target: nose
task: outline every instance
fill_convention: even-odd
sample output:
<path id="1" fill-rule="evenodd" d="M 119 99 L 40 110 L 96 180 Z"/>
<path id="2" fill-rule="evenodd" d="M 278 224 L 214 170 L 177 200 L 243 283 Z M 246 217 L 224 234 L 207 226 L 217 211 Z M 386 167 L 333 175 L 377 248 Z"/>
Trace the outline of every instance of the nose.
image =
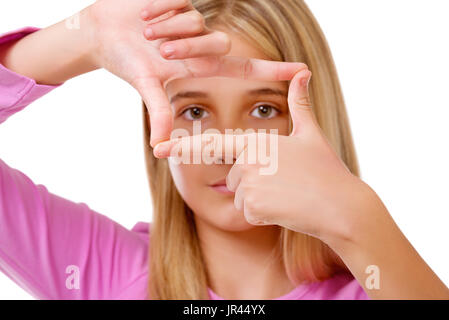
<path id="1" fill-rule="evenodd" d="M 254 132 L 255 130 L 245 119 L 240 113 L 236 112 L 233 113 L 229 112 L 224 114 L 221 114 L 218 121 L 214 123 L 214 129 L 218 130 L 222 134 L 229 134 L 235 137 L 231 139 L 225 139 L 224 143 L 228 144 L 228 145 L 221 154 L 217 154 L 215 157 L 217 164 L 226 165 L 233 165 L 236 163 L 238 155 L 235 150 L 236 150 L 235 146 L 239 145 L 240 140 L 237 138 L 235 136 L 242 135 L 248 133 Z M 229 147 L 229 143 L 232 143 L 234 147 Z"/>

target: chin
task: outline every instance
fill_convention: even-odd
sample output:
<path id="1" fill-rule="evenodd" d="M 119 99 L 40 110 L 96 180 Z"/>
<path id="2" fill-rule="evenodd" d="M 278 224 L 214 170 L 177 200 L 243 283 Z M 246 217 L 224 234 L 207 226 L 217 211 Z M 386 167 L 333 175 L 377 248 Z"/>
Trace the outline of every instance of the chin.
<path id="1" fill-rule="evenodd" d="M 233 232 L 240 232 L 249 230 L 258 227 L 247 222 L 242 212 L 236 210 L 232 202 L 230 206 L 219 206 L 221 207 L 210 206 L 207 210 L 207 214 L 201 214 L 201 211 L 196 211 L 199 213 L 194 215 L 196 220 L 200 219 L 202 223 L 204 223 L 214 228 L 218 229 L 222 231 Z"/>

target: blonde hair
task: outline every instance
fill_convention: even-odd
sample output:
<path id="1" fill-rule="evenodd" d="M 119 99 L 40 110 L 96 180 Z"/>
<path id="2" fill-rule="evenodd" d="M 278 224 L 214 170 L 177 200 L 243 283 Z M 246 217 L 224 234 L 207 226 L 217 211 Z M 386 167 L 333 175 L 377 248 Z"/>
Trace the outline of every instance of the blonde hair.
<path id="1" fill-rule="evenodd" d="M 207 25 L 225 27 L 238 33 L 273 60 L 291 62 L 305 62 L 314 74 L 310 83 L 310 95 L 317 121 L 335 150 L 352 173 L 358 176 L 359 171 L 343 97 L 334 62 L 327 42 L 319 25 L 303 0 L 192 0 L 194 7 L 205 17 Z M 144 142 L 145 156 L 153 202 L 153 221 L 151 225 L 149 256 L 149 299 L 209 299 L 208 290 L 207 273 L 199 244 L 192 213 L 176 189 L 170 173 L 166 159 L 156 159 L 149 143 L 150 130 L 146 106 L 143 103 Z M 339 257 L 323 242 L 310 236 L 282 228 L 279 243 L 279 252 L 288 276 L 293 283 L 312 282 L 326 279 L 338 272 L 349 272 Z"/>

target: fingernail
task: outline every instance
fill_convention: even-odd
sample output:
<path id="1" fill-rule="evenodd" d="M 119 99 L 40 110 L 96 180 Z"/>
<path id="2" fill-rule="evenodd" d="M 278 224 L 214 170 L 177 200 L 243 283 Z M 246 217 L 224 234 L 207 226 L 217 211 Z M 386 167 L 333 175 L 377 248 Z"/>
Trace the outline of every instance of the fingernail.
<path id="1" fill-rule="evenodd" d="M 156 146 L 153 150 L 153 154 L 155 158 L 161 158 L 161 155 L 158 147 L 156 144 Z"/>
<path id="2" fill-rule="evenodd" d="M 155 157 L 160 158 L 162 154 L 161 149 L 160 143 L 156 145 L 153 150 L 153 155 L 154 153 Z"/>
<path id="3" fill-rule="evenodd" d="M 162 157 L 167 153 L 168 149 L 167 145 L 162 142 L 160 142 L 156 144 L 153 151 L 154 155 L 158 158 Z"/>
<path id="4" fill-rule="evenodd" d="M 311 72 L 309 71 L 307 71 L 306 76 L 301 79 L 301 84 L 302 86 L 307 88 L 310 81 L 311 76 Z"/>
<path id="5" fill-rule="evenodd" d="M 146 38 L 152 38 L 154 36 L 154 32 L 153 32 L 152 28 L 148 28 L 145 30 L 145 34 Z"/>
<path id="6" fill-rule="evenodd" d="M 163 49 L 163 51 L 166 57 L 169 58 L 173 58 L 175 55 L 175 48 L 171 45 L 166 45 Z"/>

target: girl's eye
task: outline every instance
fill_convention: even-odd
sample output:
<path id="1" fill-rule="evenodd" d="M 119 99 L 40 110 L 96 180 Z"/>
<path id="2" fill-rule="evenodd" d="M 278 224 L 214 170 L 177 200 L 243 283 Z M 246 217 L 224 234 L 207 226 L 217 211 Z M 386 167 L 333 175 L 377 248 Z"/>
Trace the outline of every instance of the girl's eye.
<path id="1" fill-rule="evenodd" d="M 271 106 L 267 105 L 261 105 L 257 107 L 251 112 L 251 116 L 253 116 L 257 118 L 268 119 L 270 119 L 276 116 L 279 112 L 277 109 Z"/>
<path id="2" fill-rule="evenodd" d="M 209 114 L 207 111 L 201 108 L 197 107 L 191 107 L 193 108 L 189 108 L 183 111 L 182 115 L 188 120 L 194 121 L 195 120 L 200 120 L 208 116 Z"/>

